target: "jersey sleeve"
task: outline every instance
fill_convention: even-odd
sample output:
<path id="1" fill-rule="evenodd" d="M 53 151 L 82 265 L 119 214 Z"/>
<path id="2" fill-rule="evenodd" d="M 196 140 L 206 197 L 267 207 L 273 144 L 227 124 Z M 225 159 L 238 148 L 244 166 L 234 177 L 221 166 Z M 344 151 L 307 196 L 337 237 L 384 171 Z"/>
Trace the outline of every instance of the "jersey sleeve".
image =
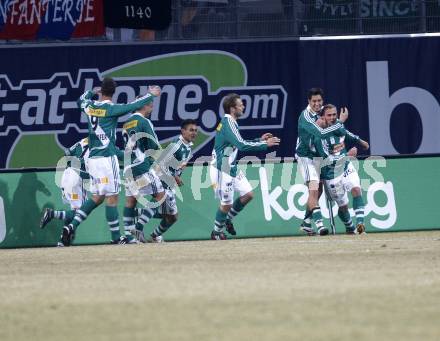
<path id="1" fill-rule="evenodd" d="M 79 158 L 81 157 L 83 149 L 82 148 L 80 144 L 80 142 L 75 143 L 75 144 L 65 151 L 66 156 L 71 156 Z"/>
<path id="2" fill-rule="evenodd" d="M 117 155 L 118 161 L 123 162 L 124 160 L 124 151 L 120 149 L 117 147 L 115 147 L 116 157 Z"/>
<path id="3" fill-rule="evenodd" d="M 257 141 L 244 140 L 235 124 L 231 122 L 232 118 L 227 118 L 226 122 L 221 128 L 224 129 L 224 133 L 227 140 L 230 143 L 241 151 L 262 151 L 267 150 L 268 146 L 266 141 L 262 141 L 256 142 Z"/>
<path id="4" fill-rule="evenodd" d="M 148 134 L 148 137 L 146 137 L 142 138 L 144 145 L 147 149 L 151 149 L 156 150 L 160 149 L 160 144 L 154 131 L 153 128 L 149 122 L 142 122 L 142 132 Z"/>
<path id="5" fill-rule="evenodd" d="M 91 91 L 87 91 L 83 93 L 77 101 L 78 107 L 82 109 L 92 102 L 92 97 L 93 99 L 94 93 Z"/>
<path id="6" fill-rule="evenodd" d="M 325 128 L 321 128 L 312 117 L 308 117 L 306 113 L 302 113 L 302 122 L 303 127 L 307 133 L 315 137 L 325 138 L 335 133 L 335 131 L 340 131 L 341 134 L 345 130 L 342 125 L 339 121 L 335 124 L 329 127 Z"/>
<path id="7" fill-rule="evenodd" d="M 323 144 L 323 140 L 319 137 L 315 137 L 317 136 L 313 137 L 313 144 L 315 147 L 317 154 L 318 152 L 319 157 L 325 158 L 329 156 L 330 152 L 328 150 L 326 151 Z"/>
<path id="8" fill-rule="evenodd" d="M 164 171 L 170 175 L 175 176 L 177 171 L 181 165 L 180 162 L 179 151 L 181 144 L 178 140 L 169 144 L 161 154 L 159 158 L 159 163 L 163 166 L 161 166 Z"/>
<path id="9" fill-rule="evenodd" d="M 354 144 L 358 143 L 360 139 L 359 136 L 356 135 L 352 133 L 346 129 L 345 130 L 345 138 L 348 143 L 350 143 Z"/>
<path id="10" fill-rule="evenodd" d="M 114 117 L 121 116 L 127 113 L 135 111 L 139 109 L 145 105 L 153 101 L 155 96 L 149 93 L 147 93 L 147 94 L 139 98 L 134 101 L 127 104 L 115 104 L 110 107 L 106 114 L 107 117 Z"/>

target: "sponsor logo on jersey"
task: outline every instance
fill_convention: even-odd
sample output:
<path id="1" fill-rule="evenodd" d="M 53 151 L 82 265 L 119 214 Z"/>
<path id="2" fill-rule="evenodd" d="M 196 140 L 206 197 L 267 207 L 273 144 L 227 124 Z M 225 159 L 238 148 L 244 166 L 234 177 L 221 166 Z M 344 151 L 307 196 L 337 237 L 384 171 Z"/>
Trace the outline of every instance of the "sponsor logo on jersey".
<path id="1" fill-rule="evenodd" d="M 87 107 L 86 112 L 89 116 L 101 117 L 105 117 L 106 115 L 106 110 L 104 109 L 100 109 L 88 108 Z"/>
<path id="2" fill-rule="evenodd" d="M 123 129 L 126 130 L 136 127 L 138 124 L 138 120 L 134 120 L 129 122 L 123 125 Z"/>

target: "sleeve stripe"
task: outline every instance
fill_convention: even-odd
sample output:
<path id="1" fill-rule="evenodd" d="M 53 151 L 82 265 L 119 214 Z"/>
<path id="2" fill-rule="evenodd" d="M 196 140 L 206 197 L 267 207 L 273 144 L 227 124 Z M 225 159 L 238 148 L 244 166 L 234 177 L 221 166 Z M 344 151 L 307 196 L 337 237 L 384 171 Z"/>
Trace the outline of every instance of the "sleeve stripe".
<path id="1" fill-rule="evenodd" d="M 159 145 L 159 141 L 157 135 L 154 130 L 154 128 L 150 120 L 147 120 L 147 124 L 148 123 L 153 134 L 153 137 L 155 138 L 155 142 L 158 146 Z"/>
<path id="2" fill-rule="evenodd" d="M 147 93 L 147 94 L 139 98 L 134 100 L 135 101 L 130 102 L 130 104 L 134 104 L 145 99 L 146 99 L 150 97 L 154 97 L 149 93 Z"/>
<path id="3" fill-rule="evenodd" d="M 85 98 L 86 96 L 89 92 L 90 91 L 86 91 L 80 96 L 80 100 L 83 101 L 87 98 Z"/>
<path id="4" fill-rule="evenodd" d="M 341 126 L 341 124 L 339 122 L 336 124 L 324 129 L 322 128 L 318 125 L 316 123 L 313 119 L 306 117 L 308 115 L 304 115 L 304 117 L 308 122 L 313 124 L 319 131 L 321 134 L 325 134 L 326 133 L 331 132 L 340 128 Z"/>
<path id="5" fill-rule="evenodd" d="M 238 141 L 246 145 L 253 146 L 260 146 L 266 144 L 266 142 L 265 141 L 259 142 L 249 142 L 243 139 L 240 134 L 237 128 L 233 122 L 230 121 L 233 120 L 228 117 L 228 122 L 231 129 L 234 135 L 237 137 Z"/>
<path id="6" fill-rule="evenodd" d="M 178 151 L 180 148 L 182 144 L 182 141 L 178 140 L 173 147 L 169 150 L 165 156 L 162 161 L 166 167 L 170 167 L 171 165 L 168 164 L 168 160 L 172 160 L 171 159 L 174 155 L 174 153 Z"/>

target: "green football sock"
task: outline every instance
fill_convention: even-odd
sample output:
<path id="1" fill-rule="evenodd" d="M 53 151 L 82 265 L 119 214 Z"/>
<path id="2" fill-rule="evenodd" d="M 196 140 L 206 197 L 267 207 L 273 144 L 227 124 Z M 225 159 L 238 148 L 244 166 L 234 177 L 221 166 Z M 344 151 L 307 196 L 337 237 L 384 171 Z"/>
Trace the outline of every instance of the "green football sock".
<path id="1" fill-rule="evenodd" d="M 64 224 L 67 225 L 71 223 L 75 215 L 76 211 L 74 210 L 68 210 L 70 211 L 65 211 L 64 220 Z"/>
<path id="2" fill-rule="evenodd" d="M 74 229 L 76 229 L 82 221 L 84 221 L 88 216 L 97 206 L 95 202 L 91 199 L 87 199 L 80 208 L 75 211 L 75 214 L 73 219 L 70 224 L 73 225 Z"/>
<path id="3" fill-rule="evenodd" d="M 346 211 L 342 211 L 340 208 L 338 211 L 338 215 L 345 226 L 347 230 L 354 230 L 354 226 L 348 210 Z"/>
<path id="4" fill-rule="evenodd" d="M 237 198 L 233 203 L 233 205 L 229 211 L 227 215 L 227 220 L 232 220 L 245 206 L 240 200 L 240 198 Z"/>
<path id="5" fill-rule="evenodd" d="M 124 229 L 125 236 L 131 236 L 131 230 L 135 229 L 134 219 L 135 215 L 135 208 L 124 207 L 123 215 Z"/>
<path id="6" fill-rule="evenodd" d="M 165 219 L 162 219 L 160 223 L 154 230 L 152 234 L 154 236 L 159 236 L 166 232 L 172 225 L 173 224 L 168 224 Z"/>
<path id="7" fill-rule="evenodd" d="M 109 228 L 111 232 L 111 238 L 112 240 L 116 240 L 120 238 L 119 217 L 117 209 L 117 207 L 111 206 L 106 205 L 106 217 Z"/>
<path id="8" fill-rule="evenodd" d="M 312 211 L 310 211 L 307 207 L 305 214 L 302 224 L 303 226 L 307 227 L 311 227 L 311 221 Z"/>
<path id="9" fill-rule="evenodd" d="M 153 212 L 155 211 L 150 208 L 146 207 L 144 207 L 141 214 L 138 218 L 138 220 L 136 224 L 136 229 L 140 231 L 143 231 L 144 227 L 145 224 L 149 222 L 149 220 L 153 217 L 155 213 Z"/>
<path id="10" fill-rule="evenodd" d="M 323 228 L 323 220 L 320 208 L 319 207 L 315 207 L 312 212 L 312 219 L 313 219 L 315 223 L 317 228 L 320 229 L 322 226 Z"/>
<path id="11" fill-rule="evenodd" d="M 224 212 L 219 208 L 216 213 L 214 228 L 214 231 L 218 233 L 222 232 L 224 227 L 225 222 L 227 218 L 227 213 Z"/>
<path id="12" fill-rule="evenodd" d="M 364 224 L 364 216 L 365 204 L 362 196 L 358 196 L 353 198 L 353 208 L 356 216 L 356 220 L 357 224 Z"/>

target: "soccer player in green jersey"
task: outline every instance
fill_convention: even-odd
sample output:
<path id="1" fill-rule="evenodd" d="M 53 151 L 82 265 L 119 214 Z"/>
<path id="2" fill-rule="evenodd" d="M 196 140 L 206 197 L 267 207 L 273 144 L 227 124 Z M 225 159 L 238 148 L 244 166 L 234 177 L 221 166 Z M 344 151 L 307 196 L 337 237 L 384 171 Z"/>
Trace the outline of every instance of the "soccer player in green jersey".
<path id="1" fill-rule="evenodd" d="M 225 240 L 226 236 L 223 231 L 227 218 L 230 220 L 238 214 L 253 197 L 252 187 L 242 171 L 238 171 L 237 166 L 237 157 L 238 151 L 264 151 L 271 147 L 279 145 L 280 139 L 269 133 L 264 134 L 261 138 L 253 141 L 243 139 L 240 134 L 237 120 L 242 116 L 245 107 L 239 95 L 235 94 L 228 94 L 223 101 L 223 107 L 225 114 L 221 120 L 216 130 L 215 140 L 210 169 L 210 175 L 216 197 L 220 200 L 220 206 L 216 213 L 213 230 L 211 234 L 211 239 L 216 240 Z M 239 198 L 234 200 L 234 192 L 239 192 Z"/>
<path id="2" fill-rule="evenodd" d="M 357 224 L 356 230 L 350 217 L 348 205 L 349 200 L 347 194 L 352 188 L 350 181 L 346 175 L 348 167 L 351 163 L 347 157 L 347 153 L 345 147 L 345 142 L 360 144 L 365 150 L 369 148 L 368 143 L 357 136 L 347 131 L 342 135 L 338 130 L 334 134 L 324 138 L 320 137 L 314 137 L 314 145 L 318 154 L 322 159 L 320 167 L 320 177 L 323 181 L 326 193 L 332 200 L 336 202 L 339 208 L 338 213 L 346 228 L 346 233 L 352 234 L 356 231 L 361 234 L 366 230 L 363 224 Z M 337 123 L 337 111 L 335 106 L 331 104 L 326 104 L 322 110 L 322 116 L 325 128 Z"/>
<path id="3" fill-rule="evenodd" d="M 163 235 L 178 219 L 178 211 L 175 196 L 175 186 L 182 186 L 183 184 L 181 177 L 183 170 L 192 156 L 192 146 L 198 132 L 197 121 L 190 119 L 185 119 L 181 125 L 181 134 L 172 141 L 163 152 L 161 156 L 158 160 L 163 175 L 161 179 L 163 187 L 165 188 L 166 198 L 160 207 L 152 209 L 146 207 L 142 209 L 136 225 L 135 233 L 139 241 L 143 242 L 147 241 L 157 243 L 164 242 Z M 152 217 L 161 219 L 160 223 L 152 232 L 149 239 L 146 241 L 143 231 L 143 227 Z"/>
<path id="4" fill-rule="evenodd" d="M 131 233 L 139 237 L 141 242 L 146 242 L 143 233 L 138 232 L 135 228 L 136 205 L 138 201 L 146 205 L 143 210 L 147 214 L 154 211 L 157 206 L 165 202 L 165 192 L 159 177 L 154 166 L 157 155 L 160 151 L 160 144 L 152 123 L 148 118 L 153 110 L 153 101 L 132 114 L 123 127 L 123 135 L 125 146 L 126 159 L 124 165 L 124 170 L 126 199 L 124 211 L 124 225 L 126 237 L 130 236 Z M 149 195 L 153 197 L 156 203 L 140 200 Z M 142 213 L 138 220 L 137 226 L 143 225 L 144 213 Z"/>
<path id="5" fill-rule="evenodd" d="M 75 211 L 80 208 L 87 198 L 87 192 L 85 186 L 85 181 L 90 178 L 86 169 L 86 165 L 89 155 L 89 151 L 88 138 L 83 138 L 65 151 L 65 155 L 75 159 L 71 159 L 67 162 L 67 166 L 62 175 L 60 184 L 62 193 L 63 202 L 70 205 L 70 210 L 55 210 L 51 208 L 45 208 L 40 223 L 40 228 L 44 228 L 52 219 L 60 219 L 64 221 L 64 225 L 68 225 L 72 220 L 75 214 Z M 61 240 L 56 245 L 58 246 L 64 246 Z"/>
<path id="6" fill-rule="evenodd" d="M 106 217 L 111 233 L 111 244 L 125 244 L 131 241 L 120 235 L 119 222 L 119 217 L 117 209 L 118 197 L 120 189 L 120 179 L 116 145 L 115 145 L 118 117 L 136 110 L 153 101 L 154 97 L 160 93 L 160 89 L 151 88 L 149 93 L 128 104 L 112 104 L 112 97 L 116 89 L 116 82 L 111 78 L 104 78 L 99 93 L 99 100 L 93 100 L 94 92 L 88 91 L 83 94 L 78 101 L 78 105 L 87 116 L 89 132 L 89 144 L 90 152 L 88 168 L 91 179 L 90 190 L 93 198 L 88 199 L 76 212 L 74 218 L 70 224 L 64 227 L 62 241 L 65 246 L 70 246 L 77 227 L 99 205 L 106 201 Z"/>
<path id="7" fill-rule="evenodd" d="M 329 127 L 325 128 L 320 127 L 316 122 L 319 118 L 319 113 L 323 104 L 323 91 L 319 88 L 313 88 L 308 91 L 308 107 L 301 112 L 298 121 L 298 135 L 296 147 L 296 157 L 298 164 L 298 168 L 308 188 L 309 193 L 304 221 L 301 225 L 300 229 L 309 235 L 317 234 L 311 224 L 311 217 L 314 221 L 319 233 L 324 234 L 329 230 L 325 228 L 323 224 L 321 211 L 318 204 L 319 197 L 322 190 L 316 166 L 313 159 L 318 155 L 312 141 L 316 137 L 324 137 L 332 135 L 335 131 L 339 131 L 342 135 L 345 130 L 341 122 L 345 121 L 348 116 L 348 111 L 341 110 L 340 121 Z"/>
<path id="8" fill-rule="evenodd" d="M 315 139 L 315 146 L 320 156 L 335 161 L 321 169 L 321 179 L 323 179 L 327 195 L 339 205 L 338 215 L 346 226 L 346 232 L 350 234 L 356 232 L 360 234 L 365 232 L 364 215 L 364 208 L 365 206 L 360 185 L 360 180 L 357 172 L 352 163 L 346 156 L 345 142 L 358 144 L 366 151 L 369 147 L 369 143 L 346 130 L 346 136 L 335 136 L 325 139 Z M 330 126 L 336 123 L 337 117 L 337 111 L 335 105 L 328 104 L 323 107 L 321 114 L 324 122 L 324 127 Z M 353 199 L 353 207 L 356 217 L 356 230 L 354 227 L 348 209 L 348 198 L 347 193 L 351 192 Z M 357 149 L 349 155 L 356 156 Z M 334 150 L 336 145 L 339 150 Z"/>

